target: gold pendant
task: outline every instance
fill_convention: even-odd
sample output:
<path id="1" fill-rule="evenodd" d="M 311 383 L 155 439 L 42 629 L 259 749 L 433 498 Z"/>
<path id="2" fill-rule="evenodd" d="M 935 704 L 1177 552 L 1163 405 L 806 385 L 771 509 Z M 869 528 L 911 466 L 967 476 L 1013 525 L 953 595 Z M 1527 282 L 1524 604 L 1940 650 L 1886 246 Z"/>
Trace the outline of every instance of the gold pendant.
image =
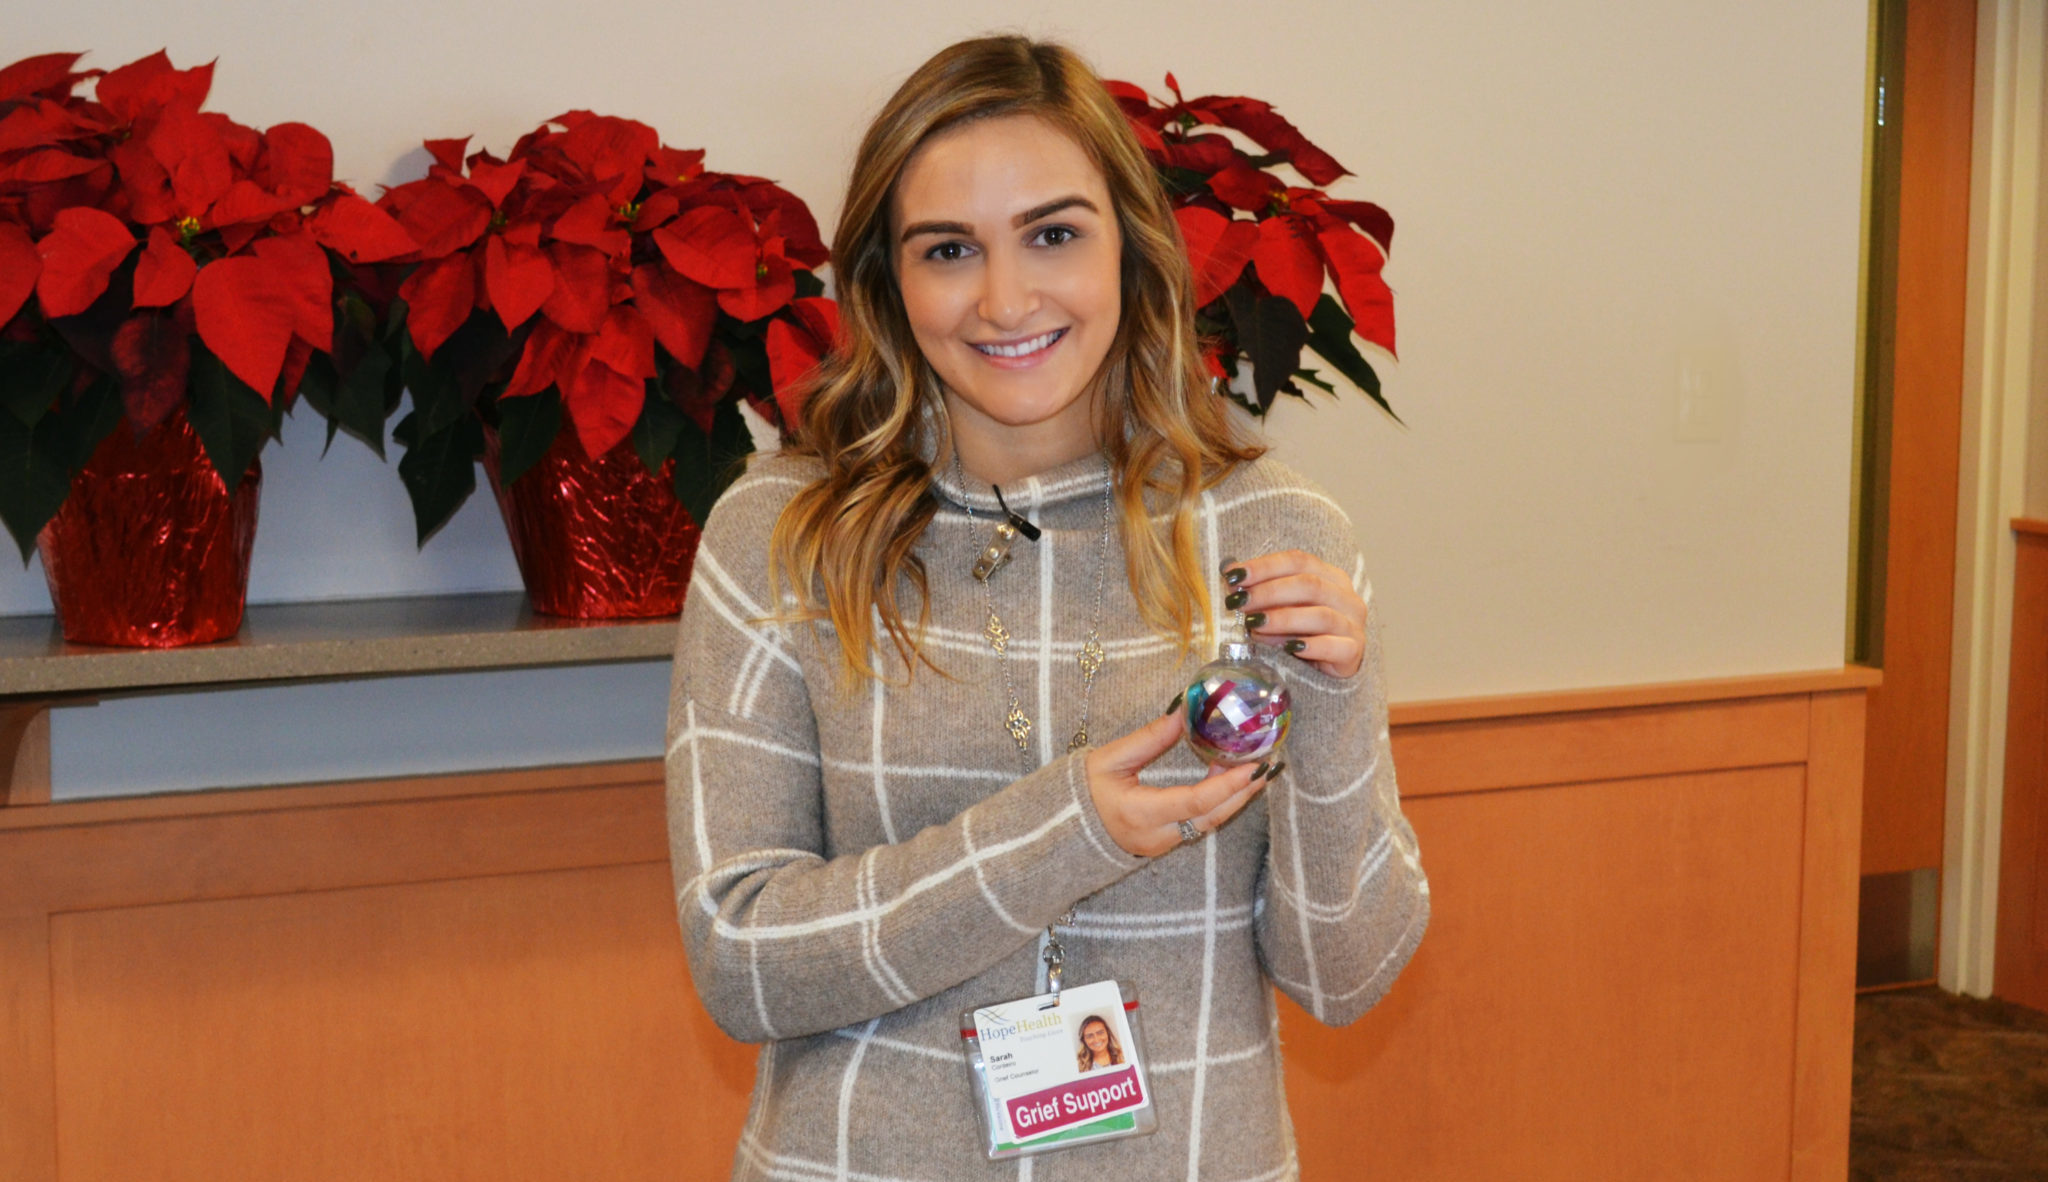
<path id="1" fill-rule="evenodd" d="M 1032 728 L 1031 721 L 1014 701 L 1006 717 L 1005 725 L 1020 750 L 1025 748 Z"/>
<path id="2" fill-rule="evenodd" d="M 1080 651 L 1078 659 L 1081 672 L 1084 680 L 1091 680 L 1103 664 L 1106 658 L 1105 650 L 1096 634 L 1092 630 Z"/>
<path id="3" fill-rule="evenodd" d="M 1088 741 L 1088 735 L 1085 726 L 1075 732 L 1068 742 L 1066 749 L 1069 753 L 1078 750 L 1086 745 Z"/>
<path id="4" fill-rule="evenodd" d="M 982 633 L 997 654 L 1005 654 L 1007 644 L 1010 634 L 995 612 L 991 611 Z"/>

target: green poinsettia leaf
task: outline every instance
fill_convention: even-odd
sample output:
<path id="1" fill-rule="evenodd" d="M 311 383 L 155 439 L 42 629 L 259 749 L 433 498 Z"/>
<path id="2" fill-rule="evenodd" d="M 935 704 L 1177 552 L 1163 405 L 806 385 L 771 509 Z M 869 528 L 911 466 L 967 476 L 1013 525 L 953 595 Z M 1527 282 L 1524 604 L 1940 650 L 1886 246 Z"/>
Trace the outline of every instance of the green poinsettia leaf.
<path id="1" fill-rule="evenodd" d="M 518 349 L 524 342 L 524 334 L 515 337 L 507 333 L 499 317 L 490 311 L 471 315 L 436 351 L 431 366 L 450 384 L 465 410 L 475 406 L 486 385 L 509 377 L 505 370 L 509 362 L 516 359 Z"/>
<path id="2" fill-rule="evenodd" d="M 118 372 L 112 353 L 114 339 L 134 308 L 132 283 L 136 259 L 132 256 L 110 276 L 106 290 L 85 310 L 75 315 L 52 318 L 45 323 L 77 357 L 101 372 Z"/>
<path id="3" fill-rule="evenodd" d="M 418 545 L 422 545 L 444 525 L 475 488 L 474 465 L 484 446 L 481 422 L 472 415 L 464 416 L 438 431 L 422 433 L 420 412 L 415 411 L 399 422 L 392 435 L 407 448 L 397 467 L 414 507 Z"/>
<path id="4" fill-rule="evenodd" d="M 396 401 L 388 398 L 388 379 L 394 367 L 390 355 L 382 349 L 372 349 L 362 356 L 353 370 L 339 379 L 334 391 L 330 423 L 330 442 L 336 426 L 359 439 L 381 458 L 385 458 L 384 425 Z"/>
<path id="5" fill-rule="evenodd" d="M 674 491 L 693 519 L 700 524 L 706 521 L 716 500 L 741 472 L 743 458 L 752 451 L 752 437 L 741 414 L 737 400 L 728 399 L 719 403 L 714 413 L 712 431 L 708 437 L 691 427 L 679 436 L 674 451 L 675 462 Z"/>
<path id="6" fill-rule="evenodd" d="M 386 370 L 384 378 L 384 417 L 388 419 L 391 414 L 395 413 L 405 399 L 407 366 L 405 360 L 411 350 L 408 346 L 387 342 L 383 350 L 386 357 Z"/>
<path id="7" fill-rule="evenodd" d="M 188 417 L 203 447 L 230 494 L 235 491 L 268 438 L 275 432 L 276 413 L 265 399 L 233 373 L 210 351 L 195 342 L 192 347 Z"/>
<path id="8" fill-rule="evenodd" d="M 344 331 L 362 339 L 376 339 L 378 327 L 375 312 L 366 300 L 354 292 L 345 292 L 339 300 L 337 313 L 338 331 Z"/>
<path id="9" fill-rule="evenodd" d="M 411 396 L 414 416 L 421 420 L 415 430 L 421 438 L 441 432 L 463 418 L 471 416 L 453 382 L 443 368 L 429 364 L 417 351 L 407 348 L 402 362 L 404 386 Z"/>
<path id="10" fill-rule="evenodd" d="M 688 417 L 666 394 L 658 382 L 649 382 L 643 412 L 635 424 L 630 437 L 635 450 L 648 473 L 658 477 L 662 465 L 675 451 L 679 437 L 690 424 Z"/>
<path id="11" fill-rule="evenodd" d="M 542 458 L 554 441 L 562 422 L 562 407 L 557 389 L 552 386 L 536 394 L 514 398 L 500 398 L 495 404 L 499 417 L 499 479 L 507 487 Z"/>
<path id="12" fill-rule="evenodd" d="M 64 401 L 38 424 L 38 445 L 48 447 L 47 454 L 71 472 L 85 465 L 102 440 L 121 423 L 124 416 L 119 381 L 109 375 L 102 375 L 90 382 L 79 395 Z"/>
<path id="13" fill-rule="evenodd" d="M 35 549 L 37 534 L 61 506 L 69 491 L 70 475 L 66 466 L 53 457 L 48 441 L 36 439 L 46 429 L 23 424 L 8 416 L 0 416 L 0 518 L 19 547 L 24 568 Z"/>
<path id="14" fill-rule="evenodd" d="M 1235 328 L 1239 345 L 1253 362 L 1253 397 L 1260 415 L 1270 408 L 1277 394 L 1290 387 L 1293 374 L 1299 367 L 1301 350 L 1308 340 L 1308 328 L 1292 302 L 1282 297 L 1258 295 L 1247 282 L 1239 282 L 1226 291 L 1224 298 Z"/>
<path id="15" fill-rule="evenodd" d="M 75 363 L 67 352 L 41 341 L 0 341 L 0 407 L 25 426 L 33 427 L 51 408 L 58 396 L 70 383 L 75 372 Z"/>
<path id="16" fill-rule="evenodd" d="M 1297 380 L 1308 384 L 1333 395 L 1337 392 L 1333 384 L 1321 378 L 1317 371 L 1307 368 L 1301 368 L 1296 370 L 1293 376 Z"/>
<path id="17" fill-rule="evenodd" d="M 327 354 L 315 352 L 309 360 L 301 379 L 299 396 L 326 421 L 326 432 L 322 453 L 324 459 L 338 431 L 339 425 L 334 418 L 333 405 L 337 380 L 332 360 Z"/>
<path id="18" fill-rule="evenodd" d="M 1172 166 L 1157 166 L 1156 171 L 1163 186 L 1176 197 L 1182 197 L 1205 190 L 1207 186 L 1208 175 L 1196 170 Z"/>
<path id="19" fill-rule="evenodd" d="M 1397 422 L 1401 421 L 1383 395 L 1380 379 L 1371 365 L 1352 343 L 1353 321 L 1336 299 L 1326 293 L 1321 296 L 1308 321 L 1309 333 L 1307 346 L 1366 394 Z"/>
<path id="20" fill-rule="evenodd" d="M 727 340 L 727 351 L 731 359 L 738 384 L 761 399 L 772 399 L 774 394 L 773 378 L 764 340 L 757 336 L 753 339 Z"/>
<path id="21" fill-rule="evenodd" d="M 328 354 L 316 351 L 311 354 L 302 375 L 298 395 L 321 416 L 331 418 L 333 409 L 333 399 L 338 379 L 332 358 Z"/>
<path id="22" fill-rule="evenodd" d="M 727 342 L 758 341 L 765 335 L 768 318 L 742 322 L 728 317 L 721 317 L 718 327 L 719 333 Z"/>
<path id="23" fill-rule="evenodd" d="M 382 338 L 388 347 L 395 350 L 404 347 L 409 347 L 410 336 L 406 329 L 409 313 L 409 306 L 403 298 L 394 298 L 389 303 L 386 317 L 381 329 Z"/>

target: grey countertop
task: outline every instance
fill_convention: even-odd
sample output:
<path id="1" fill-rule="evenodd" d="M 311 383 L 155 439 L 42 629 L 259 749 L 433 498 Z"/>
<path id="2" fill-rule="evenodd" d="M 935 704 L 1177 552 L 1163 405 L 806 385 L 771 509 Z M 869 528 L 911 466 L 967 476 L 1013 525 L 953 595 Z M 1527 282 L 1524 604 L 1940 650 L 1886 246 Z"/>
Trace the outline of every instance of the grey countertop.
<path id="1" fill-rule="evenodd" d="M 325 678 L 433 673 L 665 658 L 673 652 L 677 620 L 579 621 L 535 615 L 522 592 L 292 603 L 249 607 L 238 636 L 220 643 L 160 650 L 75 646 L 64 642 L 53 615 L 0 617 L 0 700 L 69 697 Z"/>

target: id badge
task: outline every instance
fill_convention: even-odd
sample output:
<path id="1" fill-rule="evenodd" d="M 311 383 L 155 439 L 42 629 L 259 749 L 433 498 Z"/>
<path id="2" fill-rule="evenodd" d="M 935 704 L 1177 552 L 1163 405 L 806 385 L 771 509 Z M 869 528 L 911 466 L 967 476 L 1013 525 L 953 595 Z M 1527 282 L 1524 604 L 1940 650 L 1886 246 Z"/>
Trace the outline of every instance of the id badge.
<path id="1" fill-rule="evenodd" d="M 1158 1125 L 1143 1049 L 1137 991 L 1128 983 L 1110 980 L 976 1009 L 962 1014 L 961 1031 L 984 1135 L 984 1149 L 991 1160 L 1153 1133 Z"/>

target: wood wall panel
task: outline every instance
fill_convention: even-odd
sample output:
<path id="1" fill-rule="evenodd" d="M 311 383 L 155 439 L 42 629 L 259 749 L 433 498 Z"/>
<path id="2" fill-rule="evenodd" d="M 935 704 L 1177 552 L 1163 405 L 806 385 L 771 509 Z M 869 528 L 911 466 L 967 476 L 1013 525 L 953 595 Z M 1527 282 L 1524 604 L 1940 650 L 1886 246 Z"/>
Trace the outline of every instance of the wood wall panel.
<path id="1" fill-rule="evenodd" d="M 1792 766 L 1417 799 L 1407 806 L 1432 883 L 1432 929 L 1390 996 L 1351 1029 L 1327 1030 L 1289 1003 L 1282 1013 L 1290 1098 L 1300 1129 L 1306 1179 L 1363 1177 L 1411 1180 L 1757 1179 L 1786 1176 L 1799 943 L 1804 768 Z"/>
<path id="2" fill-rule="evenodd" d="M 1843 999 L 1853 997 L 1856 971 L 1862 786 L 1864 782 L 1865 694 L 1838 692 L 1817 694 L 1812 698 L 1801 843 L 1800 943 L 1797 980 L 1797 1028 L 1793 1084 L 1793 1182 L 1840 1182 L 1848 1159 L 1854 1011 Z"/>
<path id="3" fill-rule="evenodd" d="M 2048 1009 L 2048 523 L 2026 522 L 2016 533 L 2014 611 L 2012 620 L 1993 990 L 1997 996 L 2041 1009 Z"/>
<path id="4" fill-rule="evenodd" d="M 666 865 L 640 865 L 89 911 L 52 917 L 51 941 L 59 1152 L 66 1178 L 431 1179 L 445 1181 L 591 1177 L 653 1179 L 674 1177 L 707 1127 L 727 1135 L 739 1126 L 752 1079 L 752 1049 L 723 1038 L 695 1005 L 673 920 L 662 905 L 670 890 Z"/>
<path id="5" fill-rule="evenodd" d="M 1595 710 L 1451 722 L 1395 730 L 1396 765 L 1404 796 L 1528 787 L 1611 778 L 1805 762 L 1807 739 L 1807 700 L 1803 695 L 1738 701 Z"/>
<path id="6" fill-rule="evenodd" d="M 28 1182 L 286 1177 L 305 1182 L 395 1178 L 724 1178 L 751 1079 L 752 1049 L 727 1042 L 692 998 L 671 911 L 658 765 L 634 764 L 0 809 L 0 1177 Z M 1846 1168 L 1854 846 L 1863 671 L 1678 687 L 1564 694 L 1500 704 L 1435 704 L 1395 725 L 1396 757 L 1434 887 L 1435 917 L 1420 954 L 1389 999 L 1351 1029 L 1328 1031 L 1288 1008 L 1283 1017 L 1306 1179 L 1350 1180 L 1365 1162 L 1399 1178 L 1840 1178 Z"/>
<path id="7" fill-rule="evenodd" d="M 1974 85 L 1975 0 L 1907 0 L 1900 156 L 1899 226 L 1883 649 L 1884 684 L 1870 695 L 1862 859 L 1863 874 L 1880 874 L 1940 866 L 1943 846 L 1964 345 L 1964 323 Z"/>
<path id="8" fill-rule="evenodd" d="M 282 889 L 307 890 L 666 860 L 663 801 L 645 790 L 661 776 L 658 762 L 602 765 L 606 781 L 583 784 L 592 772 L 573 768 L 558 786 L 546 771 L 503 775 L 495 792 L 489 776 L 459 776 L 446 794 L 435 780 L 252 792 L 245 809 L 176 811 L 177 798 L 153 798 L 154 807 L 134 819 L 121 819 L 120 801 L 0 811 L 0 901 L 27 887 L 69 909 L 128 905 L 172 899 L 238 897 Z M 62 840 L 51 840 L 52 821 L 61 823 Z"/>
<path id="9" fill-rule="evenodd" d="M 0 911 L 0 1107 L 0 1175 L 16 1182 L 56 1182 L 54 1078 L 47 914 L 41 909 L 19 905 L 35 901 L 0 897 L 0 907 L 17 904 L 12 910 Z"/>

